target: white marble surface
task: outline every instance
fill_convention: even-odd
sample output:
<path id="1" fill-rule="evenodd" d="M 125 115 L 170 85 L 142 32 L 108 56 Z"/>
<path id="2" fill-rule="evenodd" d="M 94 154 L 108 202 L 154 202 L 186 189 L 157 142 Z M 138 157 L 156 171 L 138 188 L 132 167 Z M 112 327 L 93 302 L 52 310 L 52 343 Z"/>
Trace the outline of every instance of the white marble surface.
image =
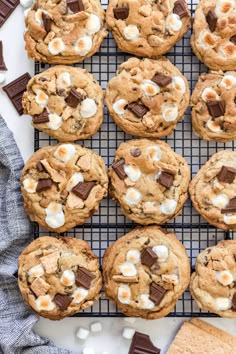
<path id="1" fill-rule="evenodd" d="M 129 341 L 121 337 L 123 327 L 133 327 L 139 331 L 149 334 L 154 343 L 162 349 L 164 354 L 180 325 L 184 319 L 167 318 L 149 322 L 139 319 L 133 324 L 129 324 L 122 318 L 106 318 L 98 319 L 102 322 L 103 330 L 100 334 L 91 334 L 85 343 L 75 338 L 75 333 L 79 326 L 89 328 L 89 324 L 98 320 L 89 318 L 69 318 L 58 322 L 54 322 L 41 318 L 35 327 L 35 331 L 41 335 L 46 336 L 53 340 L 58 346 L 70 349 L 79 353 L 85 346 L 96 348 L 95 353 L 100 354 L 104 351 L 110 354 L 123 354 L 128 353 Z M 23 33 L 24 29 L 23 10 L 19 5 L 16 10 L 0 30 L 0 38 L 3 42 L 4 50 L 4 57 L 8 70 L 6 77 L 6 83 L 10 82 L 14 79 L 27 71 L 32 74 L 33 72 L 33 63 L 27 59 L 24 49 Z M 33 150 L 33 130 L 30 124 L 30 118 L 26 116 L 19 117 L 11 103 L 0 88 L 0 112 L 13 132 L 16 140 L 25 161 L 32 154 Z M 212 318 L 207 321 L 233 334 L 236 334 L 236 320 L 232 320 L 215 318 Z"/>

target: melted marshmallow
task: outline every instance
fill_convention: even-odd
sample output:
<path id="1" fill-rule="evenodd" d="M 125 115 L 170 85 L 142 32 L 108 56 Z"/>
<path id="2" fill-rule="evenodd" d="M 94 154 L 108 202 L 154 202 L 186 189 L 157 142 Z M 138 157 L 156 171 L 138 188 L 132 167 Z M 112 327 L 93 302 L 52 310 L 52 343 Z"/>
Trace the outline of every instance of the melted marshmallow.
<path id="1" fill-rule="evenodd" d="M 80 108 L 80 115 L 84 118 L 89 118 L 95 115 L 97 111 L 97 107 L 96 103 L 93 99 L 87 98 L 86 99 L 82 101 Z"/>
<path id="2" fill-rule="evenodd" d="M 54 229 L 54 228 L 58 228 L 64 225 L 65 221 L 65 216 L 61 204 L 56 202 L 50 202 L 48 206 L 45 210 L 46 216 L 45 220 L 48 226 Z"/>
<path id="3" fill-rule="evenodd" d="M 61 144 L 56 150 L 54 153 L 54 157 L 62 162 L 67 162 L 71 159 L 73 158 L 76 153 L 76 149 L 75 149 L 74 145 L 70 144 Z"/>
<path id="4" fill-rule="evenodd" d="M 79 182 L 83 182 L 84 180 L 84 178 L 82 174 L 83 173 L 77 172 L 73 174 L 69 180 L 67 184 L 66 189 L 67 191 L 71 191 L 73 187 L 75 187 Z"/>
<path id="5" fill-rule="evenodd" d="M 35 179 L 28 177 L 30 178 L 26 178 L 23 182 L 24 189 L 29 193 L 35 193 L 36 191 L 37 186 L 38 182 L 34 180 Z"/>
<path id="6" fill-rule="evenodd" d="M 125 112 L 125 107 L 127 106 L 128 102 L 124 99 L 120 99 L 116 101 L 113 105 L 113 109 L 115 113 L 119 115 L 123 115 Z"/>
<path id="7" fill-rule="evenodd" d="M 124 284 L 122 285 L 120 285 L 118 289 L 118 299 L 121 303 L 126 304 L 130 304 L 131 298 L 131 290 L 129 286 Z"/>
<path id="8" fill-rule="evenodd" d="M 124 197 L 125 201 L 128 205 L 136 205 L 141 201 L 142 197 L 141 193 L 136 189 L 131 187 L 127 189 L 126 194 Z"/>

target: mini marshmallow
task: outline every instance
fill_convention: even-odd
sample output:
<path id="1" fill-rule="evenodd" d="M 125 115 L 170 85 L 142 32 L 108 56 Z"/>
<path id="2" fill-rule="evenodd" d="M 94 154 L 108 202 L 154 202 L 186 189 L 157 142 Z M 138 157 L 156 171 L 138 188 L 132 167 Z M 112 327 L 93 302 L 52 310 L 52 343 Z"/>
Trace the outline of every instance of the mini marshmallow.
<path id="1" fill-rule="evenodd" d="M 135 331 L 135 329 L 129 327 L 125 327 L 123 330 L 122 336 L 126 339 L 131 340 L 133 338 Z"/>
<path id="2" fill-rule="evenodd" d="M 235 84 L 236 86 L 236 76 L 231 75 L 227 74 L 223 76 L 223 78 L 219 85 L 220 86 L 226 88 L 227 90 L 231 89 Z"/>
<path id="3" fill-rule="evenodd" d="M 62 207 L 63 206 L 59 203 L 54 202 L 50 202 L 48 206 L 45 210 L 46 216 L 45 220 L 48 226 L 54 229 L 55 228 L 61 227 L 65 222 L 65 216 Z"/>
<path id="4" fill-rule="evenodd" d="M 141 294 L 139 297 L 138 304 L 141 309 L 152 309 L 156 306 L 155 305 L 149 298 L 149 295 L 147 294 Z"/>
<path id="5" fill-rule="evenodd" d="M 96 103 L 93 99 L 87 98 L 86 99 L 82 101 L 80 109 L 80 115 L 84 118 L 89 118 L 95 115 L 97 111 L 97 107 Z"/>
<path id="6" fill-rule="evenodd" d="M 136 276 L 137 272 L 137 270 L 134 264 L 130 262 L 125 262 L 119 266 L 119 269 L 123 276 L 132 277 L 132 276 Z"/>
<path id="7" fill-rule="evenodd" d="M 48 47 L 49 52 L 53 55 L 56 55 L 62 53 L 65 49 L 66 48 L 64 43 L 62 39 L 60 38 L 55 38 L 53 39 L 49 42 Z"/>
<path id="8" fill-rule="evenodd" d="M 186 91 L 186 86 L 185 82 L 182 77 L 178 76 L 174 76 L 173 78 L 172 76 L 172 87 L 174 87 L 179 93 L 184 94 Z"/>
<path id="9" fill-rule="evenodd" d="M 29 193 L 35 193 L 36 191 L 37 186 L 38 182 L 34 180 L 35 179 L 28 177 L 30 178 L 26 178 L 23 182 L 24 189 Z"/>
<path id="10" fill-rule="evenodd" d="M 59 129 L 62 124 L 62 117 L 58 115 L 55 113 L 51 113 L 47 116 L 49 117 L 49 122 L 47 124 L 48 128 L 53 129 L 51 130 L 55 130 Z"/>
<path id="11" fill-rule="evenodd" d="M 207 30 L 202 30 L 204 31 L 201 31 L 198 38 L 198 42 L 199 46 L 200 46 L 205 49 L 212 48 L 216 46 L 217 42 L 217 37 L 211 33 Z"/>
<path id="12" fill-rule="evenodd" d="M 31 6 L 33 2 L 33 0 L 20 0 L 20 3 L 22 7 L 27 8 Z"/>
<path id="13" fill-rule="evenodd" d="M 217 16 L 217 17 L 221 17 L 229 15 L 229 14 L 233 9 L 235 4 L 234 0 L 218 0 L 216 4 L 215 12 Z"/>
<path id="14" fill-rule="evenodd" d="M 124 284 L 123 284 L 119 286 L 118 291 L 118 299 L 121 303 L 126 304 L 130 304 L 131 298 L 131 291 L 129 286 Z"/>
<path id="15" fill-rule="evenodd" d="M 234 214 L 224 214 L 224 218 L 223 219 L 225 224 L 230 225 L 236 224 L 236 215 Z"/>
<path id="16" fill-rule="evenodd" d="M 203 90 L 201 95 L 202 99 L 206 102 L 211 101 L 216 101 L 220 99 L 219 96 L 215 90 L 209 87 L 208 87 Z"/>
<path id="17" fill-rule="evenodd" d="M 36 93 L 36 95 L 35 100 L 37 104 L 41 107 L 45 107 L 47 105 L 48 101 L 48 95 L 42 90 L 38 89 Z"/>
<path id="18" fill-rule="evenodd" d="M 177 202 L 173 199 L 166 199 L 160 206 L 160 210 L 163 214 L 168 215 L 170 215 L 174 213 L 176 209 L 177 205 Z"/>
<path id="19" fill-rule="evenodd" d="M 206 124 L 206 127 L 213 132 L 214 132 L 218 133 L 222 131 L 221 126 L 214 121 L 215 120 L 209 119 Z"/>
<path id="20" fill-rule="evenodd" d="M 157 254 L 158 258 L 158 262 L 165 262 L 167 259 L 169 255 L 169 253 L 168 248 L 164 245 L 157 245 L 159 246 L 155 246 L 151 249 Z"/>
<path id="21" fill-rule="evenodd" d="M 124 170 L 128 177 L 132 182 L 136 182 L 141 176 L 142 174 L 139 168 L 135 166 L 129 165 L 124 165 Z"/>
<path id="22" fill-rule="evenodd" d="M 66 163 L 67 162 L 71 159 L 73 158 L 76 153 L 76 149 L 75 149 L 74 145 L 70 144 L 63 144 L 59 146 L 54 153 L 54 157 L 62 162 Z"/>
<path id="23" fill-rule="evenodd" d="M 215 299 L 216 310 L 221 311 L 225 311 L 231 309 L 232 305 L 232 301 L 228 298 L 219 297 Z"/>
<path id="24" fill-rule="evenodd" d="M 91 35 L 95 34 L 95 33 L 99 32 L 100 28 L 101 28 L 101 24 L 100 20 L 98 16 L 94 14 L 90 14 L 90 15 L 87 21 L 86 26 L 85 25 L 88 34 Z"/>
<path id="25" fill-rule="evenodd" d="M 215 197 L 211 199 L 212 204 L 216 207 L 220 208 L 220 209 L 224 208 L 228 205 L 229 201 L 229 197 L 227 195 L 223 194 L 220 194 Z"/>
<path id="26" fill-rule="evenodd" d="M 141 83 L 141 87 L 143 91 L 146 96 L 154 96 L 160 92 L 160 88 L 157 84 L 150 80 L 143 80 Z"/>
<path id="27" fill-rule="evenodd" d="M 40 264 L 37 265 L 29 269 L 27 273 L 28 273 L 29 276 L 38 277 L 42 276 L 43 274 L 44 276 L 44 269 L 42 265 Z"/>
<path id="28" fill-rule="evenodd" d="M 182 27 L 182 22 L 179 16 L 179 15 L 173 13 L 173 14 L 168 15 L 166 19 L 166 28 L 171 32 L 175 32 L 179 31 Z"/>
<path id="29" fill-rule="evenodd" d="M 84 180 L 84 178 L 82 174 L 83 173 L 77 172 L 73 174 L 69 180 L 67 184 L 66 189 L 67 191 L 71 191 L 73 187 L 75 187 L 79 182 L 83 182 Z"/>
<path id="30" fill-rule="evenodd" d="M 132 264 L 136 264 L 140 262 L 140 258 L 141 256 L 140 251 L 136 250 L 132 250 L 132 249 L 128 251 L 126 256 L 126 260 L 129 262 L 134 263 Z"/>
<path id="31" fill-rule="evenodd" d="M 5 82 L 6 78 L 6 74 L 4 73 L 0 73 L 0 84 L 3 84 Z"/>
<path id="32" fill-rule="evenodd" d="M 124 320 L 125 321 L 129 323 L 134 324 L 136 322 L 136 318 L 134 317 L 125 317 Z"/>
<path id="33" fill-rule="evenodd" d="M 54 310 L 55 306 L 55 305 L 52 301 L 50 296 L 48 295 L 41 295 L 43 296 L 39 296 L 35 301 L 35 304 L 38 312 L 39 311 L 50 311 Z"/>
<path id="34" fill-rule="evenodd" d="M 159 161 L 161 158 L 162 154 L 161 149 L 157 146 L 154 145 L 150 146 L 146 148 L 146 152 L 149 158 L 150 158 L 154 161 Z"/>
<path id="35" fill-rule="evenodd" d="M 81 303 L 87 296 L 89 292 L 85 289 L 81 287 L 77 288 L 74 292 L 72 296 L 73 298 L 73 302 L 77 304 Z"/>
<path id="36" fill-rule="evenodd" d="M 129 103 L 124 99 L 120 99 L 116 101 L 113 105 L 113 109 L 116 114 L 121 115 L 125 113 L 125 106 Z"/>
<path id="37" fill-rule="evenodd" d="M 71 86 L 72 80 L 71 82 L 71 77 L 70 73 L 66 72 L 61 73 L 57 78 L 56 83 L 56 85 L 60 88 L 67 88 Z"/>
<path id="38" fill-rule="evenodd" d="M 227 43 L 226 44 L 221 46 L 218 50 L 219 54 L 225 58 L 236 58 L 236 47 L 233 43 L 229 42 Z"/>
<path id="39" fill-rule="evenodd" d="M 99 322 L 95 322 L 91 324 L 90 327 L 91 332 L 96 333 L 101 332 L 102 330 L 102 324 Z"/>
<path id="40" fill-rule="evenodd" d="M 175 121 L 178 116 L 178 109 L 177 105 L 173 104 L 164 104 L 162 107 L 162 116 L 164 120 L 168 122 L 173 121 Z"/>
<path id="41" fill-rule="evenodd" d="M 75 275 L 73 271 L 71 270 L 65 270 L 62 275 L 60 279 L 60 282 L 65 286 L 72 286 L 75 282 Z"/>
<path id="42" fill-rule="evenodd" d="M 86 340 L 88 338 L 90 331 L 88 329 L 81 327 L 77 330 L 76 335 L 76 337 L 82 340 Z"/>
<path id="43" fill-rule="evenodd" d="M 95 352 L 93 348 L 89 347 L 85 347 L 84 349 L 83 347 L 83 354 L 95 354 Z"/>
<path id="44" fill-rule="evenodd" d="M 123 31 L 123 33 L 124 37 L 128 40 L 134 40 L 138 39 L 139 35 L 139 30 L 137 26 L 135 25 L 129 24 L 131 25 L 126 26 Z"/>
<path id="45" fill-rule="evenodd" d="M 217 281 L 221 283 L 223 286 L 227 286 L 233 283 L 234 279 L 234 278 L 231 272 L 227 270 L 223 270 L 225 271 L 217 271 L 216 273 L 216 277 Z"/>
<path id="46" fill-rule="evenodd" d="M 84 55 L 88 54 L 91 49 L 93 44 L 92 39 L 91 37 L 87 35 L 83 35 L 77 40 L 74 46 L 74 48 L 75 52 L 81 56 L 86 56 Z"/>
<path id="47" fill-rule="evenodd" d="M 131 187 L 127 189 L 126 194 L 124 197 L 125 201 L 128 205 L 136 205 L 141 201 L 142 197 L 141 193 L 136 189 Z"/>

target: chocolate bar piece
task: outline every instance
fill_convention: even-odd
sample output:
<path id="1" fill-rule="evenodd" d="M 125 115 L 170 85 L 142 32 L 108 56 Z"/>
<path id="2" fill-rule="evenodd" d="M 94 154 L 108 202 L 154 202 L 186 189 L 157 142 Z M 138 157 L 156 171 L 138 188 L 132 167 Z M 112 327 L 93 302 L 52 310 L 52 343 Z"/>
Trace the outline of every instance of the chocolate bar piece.
<path id="1" fill-rule="evenodd" d="M 236 169 L 226 166 L 222 166 L 222 167 L 217 176 L 217 177 L 220 182 L 229 183 L 229 184 L 233 183 L 234 180 L 236 175 Z"/>
<path id="2" fill-rule="evenodd" d="M 89 271 L 86 269 L 82 267 L 80 267 L 77 272 L 75 282 L 78 287 L 82 287 L 88 290 L 90 288 L 92 280 L 94 279 L 94 275 Z"/>
<path id="3" fill-rule="evenodd" d="M 56 305 L 58 306 L 61 311 L 62 311 L 66 310 L 72 301 L 74 299 L 70 296 L 58 294 L 56 294 L 53 300 Z"/>
<path id="4" fill-rule="evenodd" d="M 158 86 L 163 87 L 167 86 L 168 85 L 172 82 L 172 78 L 171 77 L 160 73 L 161 74 L 157 74 L 150 80 L 152 81 L 158 85 Z"/>
<path id="5" fill-rule="evenodd" d="M 121 7 L 119 8 L 115 8 L 113 9 L 114 17 L 119 20 L 119 19 L 123 20 L 127 18 L 129 15 L 129 8 L 125 7 Z"/>
<path id="6" fill-rule="evenodd" d="M 215 31 L 217 24 L 217 17 L 214 11 L 212 10 L 210 10 L 206 16 L 206 20 L 208 24 L 210 31 L 213 32 Z"/>
<path id="7" fill-rule="evenodd" d="M 83 200 L 86 200 L 92 189 L 96 184 L 96 182 L 90 181 L 88 182 L 79 182 L 74 188 L 73 186 L 72 192 L 77 196 Z"/>
<path id="8" fill-rule="evenodd" d="M 0 43 L 0 70 L 5 71 L 7 70 L 7 68 L 4 61 L 3 54 L 3 44 L 1 40 Z"/>
<path id="9" fill-rule="evenodd" d="M 18 5 L 20 1 L 18 0 L 0 0 L 0 29 L 2 26 Z"/>
<path id="10" fill-rule="evenodd" d="M 77 13 L 85 10 L 85 8 L 82 0 L 67 0 L 67 5 L 68 7 L 73 13 Z"/>
<path id="11" fill-rule="evenodd" d="M 150 297 L 149 295 L 150 300 L 154 302 L 155 306 L 158 306 L 160 304 L 166 293 L 166 289 L 165 289 L 159 285 L 153 282 L 150 287 Z"/>
<path id="12" fill-rule="evenodd" d="M 141 256 L 141 262 L 144 266 L 145 265 L 150 268 L 156 261 L 158 257 L 156 253 L 153 251 L 151 247 L 149 247 L 142 251 Z"/>
<path id="13" fill-rule="evenodd" d="M 124 170 L 125 160 L 123 159 L 119 159 L 121 160 L 114 161 L 111 166 L 115 172 L 121 180 L 124 180 L 127 176 Z"/>
<path id="14" fill-rule="evenodd" d="M 236 211 L 236 197 L 235 197 L 231 199 L 230 200 L 227 206 L 223 209 L 221 209 L 221 213 L 224 214 L 231 213 L 235 213 Z"/>
<path id="15" fill-rule="evenodd" d="M 127 109 L 129 110 L 139 118 L 142 118 L 149 110 L 146 106 L 137 102 L 131 102 L 133 103 L 129 103 Z"/>
<path id="16" fill-rule="evenodd" d="M 54 182 L 50 179 L 43 179 L 39 180 L 37 185 L 36 192 L 39 193 L 48 189 L 50 189 L 53 183 Z"/>
<path id="17" fill-rule="evenodd" d="M 169 189 L 172 185 L 174 180 L 174 178 L 173 174 L 170 174 L 164 171 L 162 171 L 158 179 L 157 180 L 160 184 Z"/>
<path id="18" fill-rule="evenodd" d="M 133 336 L 130 348 L 128 354 L 160 354 L 160 349 L 154 346 L 149 336 L 139 332 L 135 332 L 134 336 Z"/>
<path id="19" fill-rule="evenodd" d="M 82 93 L 77 92 L 76 89 L 72 88 L 69 94 L 65 100 L 65 101 L 70 107 L 75 108 L 77 107 L 79 103 L 83 100 L 83 98 L 81 94 Z"/>
<path id="20" fill-rule="evenodd" d="M 224 116 L 225 112 L 225 102 L 221 100 L 219 101 L 209 101 L 206 103 L 208 110 L 209 114 L 214 118 L 221 117 L 219 116 Z"/>
<path id="21" fill-rule="evenodd" d="M 185 6 L 187 6 L 184 0 L 179 0 L 174 3 L 173 13 L 178 15 L 181 19 L 182 18 L 188 15 L 187 7 Z"/>
<path id="22" fill-rule="evenodd" d="M 235 35 L 231 37 L 230 40 L 235 46 L 236 44 L 236 35 Z"/>

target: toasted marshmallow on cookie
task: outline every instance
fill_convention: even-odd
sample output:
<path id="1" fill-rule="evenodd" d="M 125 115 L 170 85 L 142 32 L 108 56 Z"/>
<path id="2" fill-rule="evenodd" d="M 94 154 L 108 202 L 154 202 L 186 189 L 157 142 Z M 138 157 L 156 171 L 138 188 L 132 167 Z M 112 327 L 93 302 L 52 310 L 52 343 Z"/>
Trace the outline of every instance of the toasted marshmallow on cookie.
<path id="1" fill-rule="evenodd" d="M 135 25 L 129 24 L 131 25 L 126 26 L 123 31 L 123 33 L 124 37 L 128 40 L 135 40 L 139 38 L 139 30 L 137 26 Z"/>
<path id="2" fill-rule="evenodd" d="M 205 102 L 212 101 L 216 101 L 220 99 L 220 98 L 216 91 L 213 89 L 209 87 L 206 87 L 202 92 L 201 96 L 204 101 Z"/>
<path id="3" fill-rule="evenodd" d="M 216 14 L 218 18 L 221 17 L 229 15 L 230 12 L 234 9 L 235 5 L 235 0 L 218 0 L 216 4 L 215 11 Z"/>
<path id="4" fill-rule="evenodd" d="M 179 16 L 179 15 L 173 13 L 173 14 L 168 15 L 166 19 L 166 28 L 170 33 L 179 31 L 182 27 L 182 22 Z"/>
<path id="5" fill-rule="evenodd" d="M 175 121 L 178 116 L 178 106 L 174 104 L 164 104 L 162 107 L 162 116 L 164 120 L 168 122 L 173 121 Z"/>
<path id="6" fill-rule="evenodd" d="M 136 205 L 141 201 L 142 197 L 141 193 L 136 189 L 131 187 L 127 189 L 126 194 L 124 197 L 125 200 L 128 205 Z"/>
<path id="7" fill-rule="evenodd" d="M 55 38 L 53 39 L 49 42 L 48 47 L 49 52 L 53 55 L 56 55 L 62 53 L 65 49 L 65 44 L 61 38 Z"/>
<path id="8" fill-rule="evenodd" d="M 55 130 L 59 129 L 62 124 L 62 117 L 58 115 L 55 113 L 51 113 L 47 116 L 49 117 L 49 122 L 47 124 L 48 128 L 53 129 L 51 130 Z"/>
<path id="9" fill-rule="evenodd" d="M 90 14 L 90 15 L 86 23 L 86 27 L 85 25 L 86 30 L 89 35 L 92 35 L 98 32 L 101 28 L 101 23 L 99 17 L 94 14 Z"/>
<path id="10" fill-rule="evenodd" d="M 39 296 L 35 301 L 35 303 L 37 311 L 50 311 L 54 310 L 55 306 L 55 305 L 52 301 L 51 297 L 48 295 L 41 295 L 43 296 Z"/>
<path id="11" fill-rule="evenodd" d="M 224 218 L 223 219 L 225 224 L 230 225 L 232 225 L 236 224 L 236 214 L 224 214 Z"/>
<path id="12" fill-rule="evenodd" d="M 87 296 L 88 294 L 88 290 L 85 289 L 81 287 L 80 287 L 76 289 L 72 295 L 73 299 L 73 302 L 78 304 L 82 302 Z"/>
<path id="13" fill-rule="evenodd" d="M 146 152 L 149 158 L 154 161 L 159 161 L 161 158 L 162 154 L 161 150 L 158 146 L 152 145 L 154 146 L 149 146 L 146 148 Z"/>
<path id="14" fill-rule="evenodd" d="M 233 43 L 229 42 L 225 44 L 220 47 L 218 51 L 221 56 L 225 58 L 236 58 L 236 47 Z"/>
<path id="15" fill-rule="evenodd" d="M 56 83 L 59 88 L 61 88 L 65 89 L 71 86 L 72 82 L 71 81 L 71 76 L 68 72 L 64 72 L 60 74 L 57 78 Z"/>
<path id="16" fill-rule="evenodd" d="M 218 311 L 224 311 L 229 310 L 232 306 L 232 301 L 228 298 L 219 297 L 215 299 L 215 304 L 217 312 Z"/>
<path id="17" fill-rule="evenodd" d="M 229 197 L 227 195 L 223 194 L 220 194 L 215 197 L 211 199 L 212 204 L 216 207 L 220 208 L 220 209 L 224 208 L 228 205 L 229 201 Z"/>
<path id="18" fill-rule="evenodd" d="M 124 165 L 124 170 L 129 179 L 133 182 L 135 182 L 140 178 L 142 174 L 139 168 L 135 166 L 129 165 Z"/>
<path id="19" fill-rule="evenodd" d="M 132 250 L 132 249 L 128 251 L 126 256 L 126 260 L 129 262 L 134 263 L 132 264 L 136 264 L 140 262 L 140 258 L 141 256 L 140 251 L 136 250 Z"/>
<path id="20" fill-rule="evenodd" d="M 75 52 L 81 56 L 84 56 L 88 54 L 88 53 L 91 49 L 93 44 L 91 36 L 87 35 L 83 35 L 77 40 L 74 46 L 74 48 Z"/>
<path id="21" fill-rule="evenodd" d="M 218 133 L 222 131 L 221 127 L 218 123 L 211 119 L 209 119 L 206 123 L 206 127 L 213 132 Z"/>
<path id="22" fill-rule="evenodd" d="M 127 106 L 128 102 L 124 99 L 120 99 L 116 101 L 113 105 L 113 109 L 116 114 L 121 115 L 125 113 L 125 107 Z"/>
<path id="23" fill-rule="evenodd" d="M 48 101 L 48 95 L 42 90 L 39 89 L 36 91 L 36 95 L 35 100 L 38 105 L 42 107 L 45 107 L 47 105 Z"/>
<path id="24" fill-rule="evenodd" d="M 81 102 L 80 113 L 83 118 L 89 118 L 95 115 L 97 111 L 97 107 L 96 103 L 93 99 L 87 98 Z"/>
<path id="25" fill-rule="evenodd" d="M 155 305 L 149 298 L 149 295 L 147 294 L 141 294 L 140 296 L 139 294 L 138 301 L 138 306 L 142 309 L 152 309 L 156 306 Z"/>
<path id="26" fill-rule="evenodd" d="M 76 151 L 75 147 L 71 144 L 63 144 L 59 146 L 54 153 L 54 157 L 60 161 L 65 163 L 69 161 L 69 160 L 73 158 L 76 152 Z"/>
<path id="27" fill-rule="evenodd" d="M 128 262 L 125 262 L 119 266 L 119 269 L 122 275 L 125 276 L 129 277 L 136 276 L 137 274 L 137 270 L 133 263 L 126 261 Z"/>
<path id="28" fill-rule="evenodd" d="M 48 226 L 54 229 L 63 226 L 65 222 L 65 216 L 62 208 L 62 204 L 55 202 L 50 202 L 48 206 L 45 210 L 46 216 L 45 220 Z"/>
<path id="29" fill-rule="evenodd" d="M 198 43 L 201 47 L 206 49 L 210 48 L 214 48 L 216 46 L 218 38 L 207 30 L 202 30 L 200 34 L 198 39 Z"/>
<path id="30" fill-rule="evenodd" d="M 60 279 L 60 282 L 65 286 L 72 286 L 75 282 L 75 275 L 73 271 L 71 270 L 65 270 L 62 275 Z"/>
<path id="31" fill-rule="evenodd" d="M 160 87 L 154 82 L 150 80 L 143 80 L 141 83 L 141 87 L 143 91 L 146 96 L 154 96 L 160 92 Z"/>
<path id="32" fill-rule="evenodd" d="M 166 199 L 160 206 L 160 210 L 163 214 L 168 215 L 170 215 L 174 213 L 176 209 L 177 205 L 177 202 L 173 199 Z"/>
<path id="33" fill-rule="evenodd" d="M 217 271 L 216 273 L 216 277 L 217 281 L 221 283 L 223 286 L 227 286 L 233 283 L 234 279 L 234 278 L 231 272 L 227 270 L 223 270 L 225 271 Z"/>
<path id="34" fill-rule="evenodd" d="M 121 303 L 126 304 L 130 304 L 131 294 L 131 290 L 129 286 L 124 284 L 122 285 L 120 285 L 118 289 L 118 299 Z"/>
<path id="35" fill-rule="evenodd" d="M 35 193 L 36 191 L 36 187 L 37 189 L 38 182 L 33 179 L 34 178 L 29 177 L 27 178 L 23 181 L 23 183 L 24 189 L 29 193 Z"/>
<path id="36" fill-rule="evenodd" d="M 236 85 L 236 76 L 231 75 L 227 74 L 223 76 L 223 78 L 219 85 L 220 86 L 226 88 L 228 90 L 229 90 L 234 86 Z"/>
<path id="37" fill-rule="evenodd" d="M 169 255 L 169 251 L 167 247 L 164 245 L 159 245 L 155 246 L 151 249 L 157 254 L 158 258 L 158 262 L 165 262 L 167 259 Z"/>
<path id="38" fill-rule="evenodd" d="M 186 91 L 186 85 L 184 79 L 179 76 L 174 76 L 172 79 L 172 87 L 174 87 L 180 94 L 184 94 Z"/>
<path id="39" fill-rule="evenodd" d="M 73 174 L 69 180 L 67 184 L 66 189 L 67 191 L 71 191 L 79 182 L 83 182 L 84 180 L 84 178 L 82 174 L 83 173 L 77 172 Z"/>
<path id="40" fill-rule="evenodd" d="M 40 264 L 37 265 L 33 267 L 28 270 L 28 275 L 31 276 L 35 277 L 39 277 L 43 275 L 44 275 L 44 269 L 42 265 Z"/>

